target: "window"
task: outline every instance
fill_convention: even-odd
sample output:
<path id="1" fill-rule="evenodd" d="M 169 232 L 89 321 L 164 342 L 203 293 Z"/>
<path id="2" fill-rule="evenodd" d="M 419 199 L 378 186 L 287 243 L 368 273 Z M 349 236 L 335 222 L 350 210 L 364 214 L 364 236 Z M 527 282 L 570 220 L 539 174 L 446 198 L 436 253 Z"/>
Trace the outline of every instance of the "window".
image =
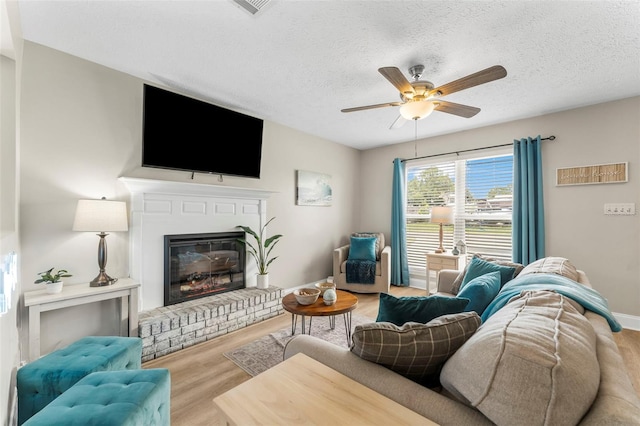
<path id="1" fill-rule="evenodd" d="M 511 260 L 511 235 L 513 184 L 513 156 L 510 148 L 503 148 L 490 154 L 483 150 L 483 156 L 468 157 L 463 159 L 445 160 L 441 157 L 408 163 L 406 168 L 407 178 L 406 217 L 408 264 L 413 273 L 425 270 L 425 253 L 434 251 L 439 245 L 439 225 L 430 223 L 430 211 L 433 206 L 446 205 L 454 208 L 454 224 L 444 226 L 443 244 L 448 253 L 458 241 L 464 241 L 469 256 L 476 252 L 507 260 Z"/>

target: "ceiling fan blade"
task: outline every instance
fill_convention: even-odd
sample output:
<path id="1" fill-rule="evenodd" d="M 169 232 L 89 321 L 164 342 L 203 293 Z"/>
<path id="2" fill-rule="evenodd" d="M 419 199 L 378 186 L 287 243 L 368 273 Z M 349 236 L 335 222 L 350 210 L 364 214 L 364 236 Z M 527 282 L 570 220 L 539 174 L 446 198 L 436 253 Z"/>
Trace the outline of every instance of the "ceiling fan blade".
<path id="1" fill-rule="evenodd" d="M 407 121 L 402 115 L 398 115 L 398 116 L 394 122 L 393 122 L 389 128 L 390 129 L 396 129 L 402 127 Z"/>
<path id="2" fill-rule="evenodd" d="M 359 111 L 378 108 L 393 106 L 398 106 L 402 105 L 402 102 L 389 102 L 387 103 L 377 104 L 364 106 L 348 108 L 342 109 L 341 112 L 345 112 L 343 113 L 350 112 Z"/>
<path id="3" fill-rule="evenodd" d="M 481 111 L 480 108 L 439 100 L 432 102 L 436 105 L 435 110 L 467 118 L 471 118 Z"/>
<path id="4" fill-rule="evenodd" d="M 475 73 L 435 88 L 429 94 L 437 94 L 440 96 L 445 96 L 455 92 L 503 78 L 508 74 L 506 70 L 503 66 L 496 65 Z"/>
<path id="5" fill-rule="evenodd" d="M 386 78 L 386 79 L 398 89 L 401 94 L 414 94 L 414 89 L 408 80 L 400 70 L 396 67 L 382 67 L 377 70 Z"/>

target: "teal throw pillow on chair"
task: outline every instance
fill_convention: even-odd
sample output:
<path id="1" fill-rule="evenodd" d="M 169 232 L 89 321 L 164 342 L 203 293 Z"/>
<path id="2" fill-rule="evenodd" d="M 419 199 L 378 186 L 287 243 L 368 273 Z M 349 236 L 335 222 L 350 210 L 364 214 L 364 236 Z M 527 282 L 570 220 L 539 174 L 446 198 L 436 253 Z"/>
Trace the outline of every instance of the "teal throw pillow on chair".
<path id="1" fill-rule="evenodd" d="M 480 315 L 483 313 L 486 308 L 496 296 L 500 290 L 501 286 L 501 279 L 500 272 L 496 271 L 475 278 L 467 283 L 457 295 L 457 297 L 468 298 L 470 301 L 465 310 L 467 312 L 474 311 Z"/>
<path id="2" fill-rule="evenodd" d="M 348 260 L 357 260 L 376 261 L 376 255 L 375 251 L 376 243 L 376 237 L 351 237 L 349 251 Z"/>
<path id="3" fill-rule="evenodd" d="M 460 313 L 464 311 L 470 300 L 466 298 L 441 296 L 437 295 L 429 296 L 412 296 L 398 297 L 385 293 L 380 293 L 379 300 L 379 310 L 376 322 L 389 322 L 394 324 L 400 326 L 408 322 L 415 322 L 425 324 L 433 319 L 443 315 Z"/>
<path id="4" fill-rule="evenodd" d="M 468 267 L 465 275 L 460 287 L 460 292 L 464 287 L 465 285 L 474 279 L 491 272 L 500 272 L 500 287 L 513 278 L 516 268 L 512 267 L 504 266 L 491 262 L 486 261 L 475 256 L 471 261 Z"/>

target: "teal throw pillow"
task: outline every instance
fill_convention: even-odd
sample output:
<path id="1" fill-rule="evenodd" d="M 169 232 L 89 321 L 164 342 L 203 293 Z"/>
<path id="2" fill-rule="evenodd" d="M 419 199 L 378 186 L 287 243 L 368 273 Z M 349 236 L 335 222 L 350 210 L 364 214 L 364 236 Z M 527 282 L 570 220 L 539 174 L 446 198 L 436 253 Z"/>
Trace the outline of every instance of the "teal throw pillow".
<path id="1" fill-rule="evenodd" d="M 468 298 L 470 301 L 465 310 L 466 312 L 474 311 L 480 315 L 483 313 L 486 308 L 496 296 L 501 288 L 500 284 L 501 280 L 500 272 L 496 271 L 475 278 L 467 283 L 457 295 L 457 297 Z"/>
<path id="2" fill-rule="evenodd" d="M 500 265 L 495 263 L 486 261 L 478 257 L 474 257 L 469 264 L 463 280 L 460 286 L 460 292 L 467 283 L 478 277 L 491 272 L 500 272 L 501 279 L 500 287 L 513 278 L 516 268 L 507 266 Z"/>
<path id="3" fill-rule="evenodd" d="M 410 296 L 398 297 L 385 293 L 380 293 L 379 300 L 379 308 L 376 322 L 388 322 L 396 325 L 401 326 L 408 322 L 413 322 L 425 324 L 433 319 L 444 315 L 462 313 L 470 301 L 466 298 L 441 296 L 440 295 L 426 296 Z"/>
<path id="4" fill-rule="evenodd" d="M 375 237 L 351 237 L 349 251 L 348 260 L 359 260 L 376 261 L 376 256 L 375 251 L 376 239 Z"/>

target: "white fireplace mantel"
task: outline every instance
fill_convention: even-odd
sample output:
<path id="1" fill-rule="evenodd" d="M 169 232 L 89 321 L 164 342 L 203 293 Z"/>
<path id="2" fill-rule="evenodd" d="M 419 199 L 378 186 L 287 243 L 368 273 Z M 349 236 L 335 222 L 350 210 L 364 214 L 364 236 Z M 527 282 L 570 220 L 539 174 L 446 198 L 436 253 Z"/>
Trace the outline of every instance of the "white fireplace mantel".
<path id="1" fill-rule="evenodd" d="M 270 191 L 258 189 L 215 185 L 196 183 L 159 180 L 142 178 L 120 177 L 119 180 L 124 183 L 132 194 L 143 193 L 176 194 L 202 196 L 223 197 L 245 199 L 257 199 L 266 200 L 275 191 Z"/>
<path id="2" fill-rule="evenodd" d="M 130 211 L 130 228 L 129 232 L 130 246 L 130 276 L 141 284 L 140 295 L 141 311 L 164 306 L 164 247 L 166 235 L 171 235 L 239 231 L 238 225 L 248 226 L 254 229 L 260 229 L 266 222 L 266 200 L 275 192 L 258 189 L 126 177 L 118 178 L 131 192 Z M 257 271 L 254 262 L 247 262 L 246 283 L 248 287 L 255 286 L 255 275 Z"/>

